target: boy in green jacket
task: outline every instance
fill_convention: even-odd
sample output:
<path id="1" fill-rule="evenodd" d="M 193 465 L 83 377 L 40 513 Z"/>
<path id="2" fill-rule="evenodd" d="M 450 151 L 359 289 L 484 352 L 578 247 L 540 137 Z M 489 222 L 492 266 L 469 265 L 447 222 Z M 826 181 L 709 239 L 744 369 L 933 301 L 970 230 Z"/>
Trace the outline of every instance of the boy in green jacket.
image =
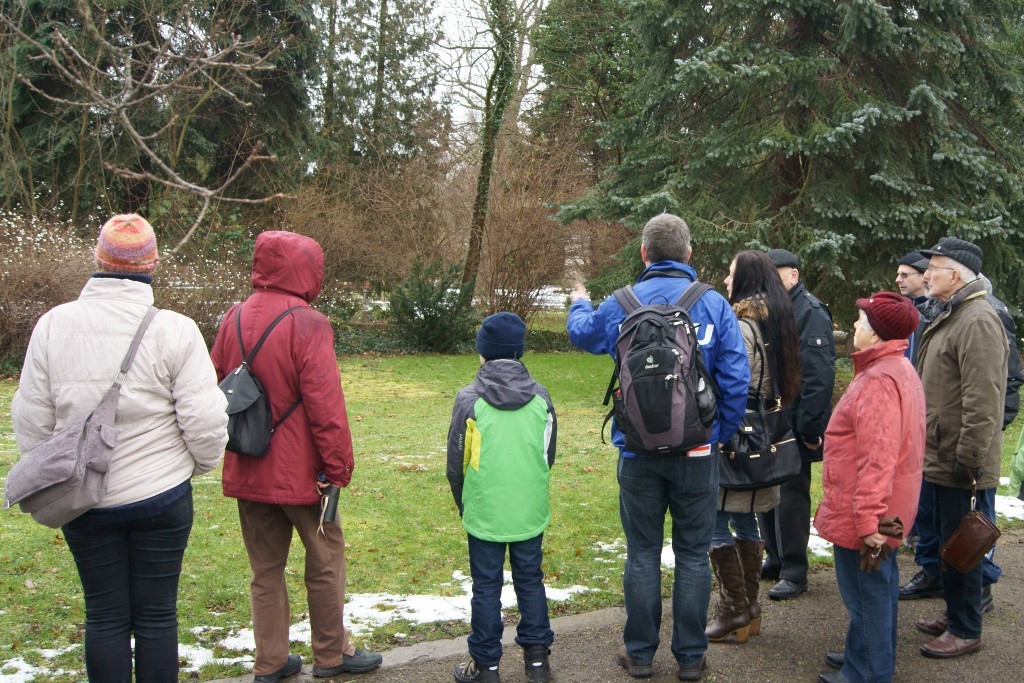
<path id="1" fill-rule="evenodd" d="M 541 563 L 543 533 L 550 521 L 549 470 L 554 461 L 557 430 L 555 411 L 546 388 L 534 381 L 520 360 L 525 348 L 525 323 L 514 313 L 500 312 L 485 318 L 477 335 L 476 347 L 482 364 L 473 383 L 458 392 L 448 436 L 447 476 L 468 537 L 470 568 L 473 583 L 471 633 L 467 640 L 471 660 L 454 667 L 455 682 L 500 683 L 499 667 L 502 634 L 501 595 L 506 548 L 510 559 L 512 578 L 520 614 L 516 641 L 524 650 L 525 670 L 530 683 L 545 683 L 550 680 L 549 648 L 555 637 L 550 627 Z"/>

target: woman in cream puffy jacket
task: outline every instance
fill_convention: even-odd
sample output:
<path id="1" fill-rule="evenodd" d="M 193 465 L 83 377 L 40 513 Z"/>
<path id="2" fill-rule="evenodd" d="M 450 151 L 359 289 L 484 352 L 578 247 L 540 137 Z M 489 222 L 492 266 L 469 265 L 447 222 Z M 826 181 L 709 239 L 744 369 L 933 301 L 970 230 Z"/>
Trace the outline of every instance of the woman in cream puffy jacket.
<path id="1" fill-rule="evenodd" d="M 161 309 L 149 325 L 120 393 L 116 419 L 118 442 L 112 456 L 107 494 L 96 507 L 61 527 L 82 581 L 86 607 L 85 655 L 89 680 L 114 683 L 132 681 L 132 635 L 136 681 L 178 681 L 177 586 L 193 516 L 191 478 L 217 467 L 227 441 L 226 399 L 217 384 L 215 372 L 200 332 L 191 318 Z M 150 278 L 158 261 L 153 227 L 138 215 L 113 216 L 102 228 L 95 253 L 98 270 L 86 284 L 78 300 L 58 306 L 42 316 L 34 329 L 11 410 L 16 441 L 22 454 L 50 436 L 74 418 L 94 409 L 110 386 L 145 313 L 154 301 Z"/>

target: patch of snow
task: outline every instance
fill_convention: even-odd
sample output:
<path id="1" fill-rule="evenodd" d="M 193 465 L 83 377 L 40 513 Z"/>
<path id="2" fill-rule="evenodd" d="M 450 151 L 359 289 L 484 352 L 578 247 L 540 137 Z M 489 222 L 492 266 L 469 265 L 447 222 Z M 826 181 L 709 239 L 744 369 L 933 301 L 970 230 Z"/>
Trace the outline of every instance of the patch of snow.
<path id="1" fill-rule="evenodd" d="M 1024 519 L 1024 502 L 1015 497 L 997 495 L 995 505 L 997 516 L 1001 516 L 1007 519 L 1019 520 Z"/>

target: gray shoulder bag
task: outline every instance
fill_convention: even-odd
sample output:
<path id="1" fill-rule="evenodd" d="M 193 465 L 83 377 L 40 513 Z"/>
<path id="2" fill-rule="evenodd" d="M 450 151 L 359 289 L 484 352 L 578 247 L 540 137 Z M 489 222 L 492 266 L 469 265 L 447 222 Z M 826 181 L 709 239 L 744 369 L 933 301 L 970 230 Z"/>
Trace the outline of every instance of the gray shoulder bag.
<path id="1" fill-rule="evenodd" d="M 73 520 L 95 506 L 106 495 L 111 455 L 118 441 L 114 423 L 121 387 L 148 326 L 159 310 L 151 305 L 142 321 L 113 383 L 94 410 L 73 420 L 57 433 L 25 452 L 9 472 L 5 483 L 3 509 L 7 509 L 13 504 L 19 504 L 22 511 L 30 513 L 36 521 L 49 527 L 57 528 Z"/>

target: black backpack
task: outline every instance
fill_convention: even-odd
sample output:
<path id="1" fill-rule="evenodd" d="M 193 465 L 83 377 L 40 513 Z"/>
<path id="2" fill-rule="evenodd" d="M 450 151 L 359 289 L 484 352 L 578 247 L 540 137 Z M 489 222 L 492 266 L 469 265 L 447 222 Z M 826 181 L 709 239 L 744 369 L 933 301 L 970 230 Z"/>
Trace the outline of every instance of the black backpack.
<path id="1" fill-rule="evenodd" d="M 242 307 L 240 305 L 236 315 L 236 330 L 241 353 L 244 358 L 241 364 L 221 381 L 219 386 L 228 399 L 227 412 L 229 416 L 227 450 L 242 455 L 254 457 L 264 457 L 269 449 L 271 437 L 278 427 L 295 411 L 302 401 L 301 395 L 277 422 L 273 422 L 269 400 L 261 383 L 251 370 L 251 363 L 273 329 L 286 317 L 302 307 L 292 307 L 280 314 L 267 328 L 250 353 L 246 355 L 243 342 L 240 321 Z"/>
<path id="2" fill-rule="evenodd" d="M 630 286 L 615 291 L 614 296 L 627 314 L 616 342 L 616 363 L 604 402 L 605 406 L 613 399 L 613 407 L 605 419 L 605 424 L 614 414 L 617 427 L 624 433 L 626 449 L 640 454 L 681 454 L 708 443 L 716 415 L 717 387 L 705 366 L 694 326 L 689 316 L 689 309 L 698 298 L 713 287 L 705 283 L 693 282 L 674 303 L 642 304 Z"/>

